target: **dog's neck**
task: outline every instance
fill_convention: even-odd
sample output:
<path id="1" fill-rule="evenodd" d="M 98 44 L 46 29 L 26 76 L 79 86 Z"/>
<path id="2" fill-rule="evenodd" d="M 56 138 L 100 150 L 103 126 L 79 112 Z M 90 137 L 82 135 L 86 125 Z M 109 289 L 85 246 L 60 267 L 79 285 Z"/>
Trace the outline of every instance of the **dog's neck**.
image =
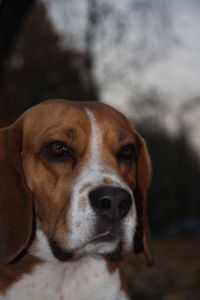
<path id="1" fill-rule="evenodd" d="M 35 242 L 30 249 L 30 253 L 26 255 L 18 262 L 14 263 L 8 266 L 16 271 L 16 277 L 12 284 L 3 297 L 0 297 L 1 300 L 13 299 L 18 300 L 26 300 L 31 298 L 32 300 L 45 299 L 54 299 L 70 300 L 78 299 L 86 300 L 90 299 L 97 300 L 105 299 L 103 300 L 129 299 L 122 287 L 122 281 L 120 269 L 116 263 L 109 263 L 106 259 L 99 255 L 92 255 L 84 256 L 72 261 L 62 262 L 58 261 L 52 254 L 47 241 L 41 232 L 37 232 L 36 238 Z M 23 269 L 23 265 L 30 267 L 27 269 Z M 6 266 L 4 272 L 7 272 Z"/>
<path id="2" fill-rule="evenodd" d="M 70 300 L 79 299 L 86 300 L 90 299 L 99 300 L 103 299 L 105 300 L 128 299 L 127 295 L 121 288 L 122 286 L 119 269 L 109 270 L 106 260 L 99 256 L 85 256 L 76 261 L 66 262 L 49 262 L 40 263 L 34 267 L 32 271 L 23 275 L 20 279 L 13 284 L 2 299 L 7 300 L 7 299 L 24 300 L 30 299 L 34 300 L 43 299 L 57 299 Z"/>

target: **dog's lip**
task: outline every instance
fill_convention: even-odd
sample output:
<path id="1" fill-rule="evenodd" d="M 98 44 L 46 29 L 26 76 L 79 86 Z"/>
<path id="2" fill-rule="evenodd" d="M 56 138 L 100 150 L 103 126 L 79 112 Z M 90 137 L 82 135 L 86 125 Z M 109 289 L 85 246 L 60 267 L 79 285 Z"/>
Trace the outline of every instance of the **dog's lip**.
<path id="1" fill-rule="evenodd" d="M 71 252 L 69 252 L 62 248 L 62 246 L 60 246 L 59 242 L 57 242 L 54 238 L 50 238 L 52 239 L 49 239 L 49 244 L 51 248 L 52 252 L 57 259 L 61 261 L 67 261 L 72 259 L 73 257 L 73 253 Z"/>
<path id="2" fill-rule="evenodd" d="M 78 252 L 89 244 L 111 243 L 117 243 L 120 241 L 120 237 L 117 236 L 113 234 L 112 233 L 110 230 L 107 230 L 107 231 L 97 234 L 90 239 L 85 243 L 76 248 L 72 249 L 66 249 L 62 246 L 61 246 L 57 240 L 52 237 L 53 238 L 49 239 L 49 244 L 54 255 L 58 260 L 62 261 L 66 261 L 71 260 L 75 257 Z"/>
<path id="3" fill-rule="evenodd" d="M 90 243 L 98 243 L 105 242 L 103 243 L 107 242 L 110 243 L 108 242 L 113 242 L 117 240 L 117 237 L 113 235 L 110 231 L 108 231 L 98 234 L 92 238 L 89 242 Z"/>
<path id="4" fill-rule="evenodd" d="M 83 244 L 78 247 L 72 250 L 74 251 L 76 251 L 74 252 L 79 251 L 85 247 L 90 244 L 107 243 L 112 243 L 116 242 L 121 239 L 120 238 L 115 236 L 109 231 L 107 231 L 97 234 Z"/>

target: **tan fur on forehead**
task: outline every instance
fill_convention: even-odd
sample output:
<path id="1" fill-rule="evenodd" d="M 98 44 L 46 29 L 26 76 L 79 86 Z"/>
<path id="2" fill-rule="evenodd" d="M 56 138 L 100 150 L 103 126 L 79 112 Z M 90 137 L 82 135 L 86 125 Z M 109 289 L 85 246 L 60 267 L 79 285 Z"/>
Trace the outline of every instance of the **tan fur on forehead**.
<path id="1" fill-rule="evenodd" d="M 38 105 L 34 106 L 24 113 L 24 125 L 25 135 L 30 135 L 30 133 L 38 132 L 37 134 L 46 130 L 50 129 L 54 127 L 64 126 L 68 126 L 68 136 L 74 134 L 73 127 L 74 124 L 76 128 L 79 124 L 80 128 L 83 122 L 84 122 L 86 130 L 90 131 L 87 115 L 85 111 L 82 106 L 74 102 L 69 102 L 64 100 L 62 101 L 51 101 L 43 102 Z"/>
<path id="2" fill-rule="evenodd" d="M 126 137 L 126 132 L 130 132 L 134 129 L 132 125 L 126 117 L 118 111 L 108 105 L 107 105 L 103 103 L 93 103 L 89 103 L 85 105 L 93 112 L 96 119 L 98 123 L 100 123 L 103 128 L 109 127 L 114 129 L 116 131 L 117 129 L 117 138 L 118 140 L 122 139 L 125 134 Z"/>
<path id="3" fill-rule="evenodd" d="M 94 112 L 95 116 L 101 121 L 108 119 L 111 123 L 114 119 L 120 125 L 125 125 L 131 127 L 130 123 L 125 116 L 116 110 L 112 107 L 104 103 L 88 101 L 81 102 L 77 101 L 71 101 L 59 99 L 55 99 L 44 101 L 26 111 L 24 115 L 33 114 L 35 111 L 36 119 L 40 119 L 41 113 L 45 118 L 45 116 L 49 118 L 48 113 L 50 113 L 51 119 L 59 120 L 57 119 L 63 117 L 61 116 L 69 112 L 69 117 L 77 119 L 82 121 L 82 117 L 86 116 L 85 108 L 87 108 Z M 40 114 L 40 116 L 37 115 Z"/>

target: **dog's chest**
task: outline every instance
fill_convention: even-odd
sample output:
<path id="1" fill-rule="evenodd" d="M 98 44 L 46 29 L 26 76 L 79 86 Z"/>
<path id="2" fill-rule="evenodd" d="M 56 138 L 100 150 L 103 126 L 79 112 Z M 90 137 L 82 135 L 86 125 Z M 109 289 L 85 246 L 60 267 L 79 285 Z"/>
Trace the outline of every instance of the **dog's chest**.
<path id="1" fill-rule="evenodd" d="M 24 275 L 20 280 L 10 287 L 5 296 L 0 296 L 0 300 L 25 300 L 29 299 L 34 300 L 52 300 L 79 300 L 77 299 L 87 300 L 91 299 L 96 300 L 122 300 L 128 299 L 123 290 L 121 290 L 121 284 L 118 269 L 112 273 L 109 273 L 105 261 L 101 258 L 86 257 L 76 262 L 63 263 L 53 262 L 41 264 L 36 267 L 31 274 Z"/>

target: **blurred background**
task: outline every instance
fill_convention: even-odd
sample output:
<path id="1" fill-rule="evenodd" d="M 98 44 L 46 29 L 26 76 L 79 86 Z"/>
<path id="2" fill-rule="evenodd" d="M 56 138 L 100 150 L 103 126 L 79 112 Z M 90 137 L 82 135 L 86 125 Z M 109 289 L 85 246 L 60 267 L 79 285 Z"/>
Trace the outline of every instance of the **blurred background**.
<path id="1" fill-rule="evenodd" d="M 155 259 L 154 268 L 146 269 L 133 254 L 127 259 L 126 272 L 130 292 L 134 299 L 195 300 L 200 299 L 200 190 L 198 186 L 200 182 L 200 61 L 200 0 L 194 0 L 78 0 L 0 0 L 0 127 L 5 126 L 12 122 L 27 108 L 48 98 L 64 98 L 74 100 L 85 100 L 102 101 L 115 107 L 128 116 L 146 139 L 152 160 L 153 174 L 148 199 L 148 211 L 152 243 Z"/>

